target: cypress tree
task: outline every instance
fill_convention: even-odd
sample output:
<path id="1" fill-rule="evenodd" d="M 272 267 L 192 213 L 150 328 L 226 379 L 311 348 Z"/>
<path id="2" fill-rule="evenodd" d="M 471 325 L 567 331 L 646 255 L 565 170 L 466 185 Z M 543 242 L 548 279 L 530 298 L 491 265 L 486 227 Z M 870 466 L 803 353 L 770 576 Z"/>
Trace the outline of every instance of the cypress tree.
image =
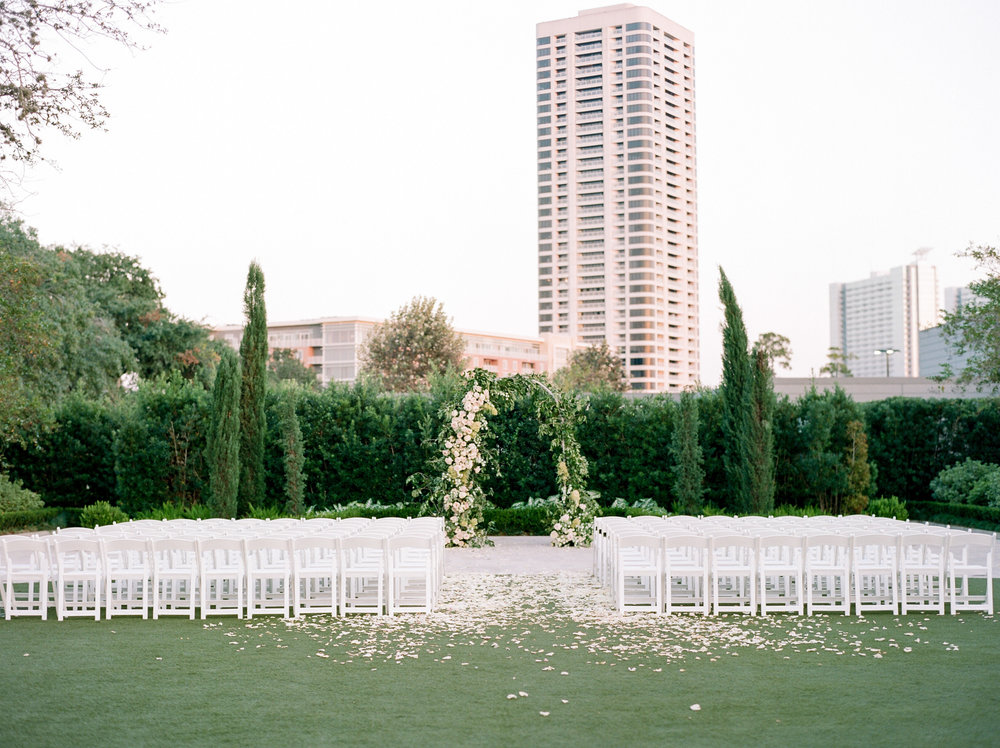
<path id="1" fill-rule="evenodd" d="M 696 514 L 701 510 L 704 491 L 704 473 L 702 452 L 698 439 L 699 423 L 697 399 L 692 391 L 686 390 L 681 394 L 678 410 L 678 416 L 671 439 L 671 453 L 674 461 L 673 474 L 673 483 L 675 500 L 674 507 L 676 512 L 687 514 Z"/>
<path id="2" fill-rule="evenodd" d="M 286 502 L 285 511 L 292 516 L 301 516 L 304 512 L 304 476 L 303 471 L 305 458 L 302 434 L 296 410 L 297 392 L 290 387 L 283 394 L 279 403 L 279 411 L 281 440 L 284 453 L 285 485 Z"/>
<path id="3" fill-rule="evenodd" d="M 775 397 L 773 389 L 773 374 L 769 355 L 761 347 L 755 347 L 752 354 L 753 371 L 752 392 L 752 420 L 751 471 L 752 511 L 758 514 L 767 515 L 773 510 L 775 490 L 775 461 L 773 427 L 775 404 Z"/>
<path id="4" fill-rule="evenodd" d="M 264 296 L 264 277 L 259 264 L 255 261 L 250 264 L 244 296 L 244 311 L 246 322 L 240 347 L 240 355 L 242 362 L 242 377 L 240 401 L 240 474 L 238 500 L 238 512 L 245 514 L 251 505 L 260 506 L 264 504 L 265 495 L 264 478 L 264 445 L 266 430 L 265 399 L 266 393 L 266 365 L 268 357 L 267 323 Z"/>
<path id="5" fill-rule="evenodd" d="M 236 516 L 239 475 L 241 365 L 235 351 L 227 347 L 222 352 L 212 392 L 212 412 L 206 450 L 206 459 L 209 470 L 209 490 L 208 503 L 213 516 L 231 518 Z"/>
<path id="6" fill-rule="evenodd" d="M 720 389 L 722 401 L 723 462 L 731 500 L 729 508 L 738 513 L 747 513 L 753 506 L 752 453 L 752 403 L 753 375 L 748 349 L 748 340 L 741 309 L 738 304 L 732 287 L 725 273 L 720 266 L 719 295 L 724 307 L 723 344 L 723 369 Z"/>

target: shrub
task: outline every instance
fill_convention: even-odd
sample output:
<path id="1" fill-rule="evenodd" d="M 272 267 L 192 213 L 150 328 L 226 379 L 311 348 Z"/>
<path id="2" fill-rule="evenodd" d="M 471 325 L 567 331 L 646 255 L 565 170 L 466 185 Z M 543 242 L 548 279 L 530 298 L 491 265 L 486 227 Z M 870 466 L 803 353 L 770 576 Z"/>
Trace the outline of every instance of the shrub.
<path id="1" fill-rule="evenodd" d="M 880 497 L 871 499 L 868 505 L 868 512 L 877 517 L 894 518 L 901 521 L 907 520 L 910 517 L 905 503 L 895 496 L 889 497 Z"/>
<path id="2" fill-rule="evenodd" d="M 208 519 L 215 516 L 212 510 L 209 506 L 200 503 L 186 506 L 178 505 L 171 501 L 167 501 L 160 505 L 135 514 L 135 519 L 151 519 L 160 520 L 183 519 Z"/>
<path id="3" fill-rule="evenodd" d="M 38 509 L 4 512 L 0 513 L 0 532 L 6 532 L 28 530 L 50 525 L 62 511 L 57 507 L 47 507 Z"/>
<path id="4" fill-rule="evenodd" d="M 5 473 L 0 473 L 0 513 L 19 511 L 31 511 L 41 509 L 44 503 L 38 494 L 23 487 L 22 481 L 18 479 L 12 481 Z"/>
<path id="5" fill-rule="evenodd" d="M 998 468 L 979 479 L 975 484 L 969 494 L 969 503 L 979 505 L 994 507 L 1000 507 L 1000 466 Z"/>
<path id="6" fill-rule="evenodd" d="M 930 483 L 930 488 L 935 501 L 943 503 L 958 503 L 987 504 L 988 500 L 985 490 L 978 492 L 973 492 L 977 483 L 992 473 L 1000 471 L 1000 466 L 981 462 L 967 457 L 964 462 L 959 462 L 941 471 Z"/>
<path id="7" fill-rule="evenodd" d="M 83 527 L 92 527 L 102 525 L 108 525 L 120 522 L 128 521 L 129 517 L 124 511 L 106 501 L 99 501 L 83 508 L 80 515 L 80 525 Z"/>

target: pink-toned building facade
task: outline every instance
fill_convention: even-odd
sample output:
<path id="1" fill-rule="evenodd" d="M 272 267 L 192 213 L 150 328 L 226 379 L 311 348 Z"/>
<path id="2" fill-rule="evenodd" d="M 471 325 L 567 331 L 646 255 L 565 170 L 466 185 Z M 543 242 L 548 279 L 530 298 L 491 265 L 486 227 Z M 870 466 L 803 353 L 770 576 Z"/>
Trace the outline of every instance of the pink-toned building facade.
<path id="1" fill-rule="evenodd" d="M 382 320 L 356 317 L 330 317 L 307 320 L 271 323 L 268 327 L 269 349 L 283 348 L 293 350 L 301 362 L 314 370 L 322 383 L 355 381 L 361 366 L 361 353 L 368 336 Z M 477 331 L 457 330 L 465 342 L 466 368 L 483 368 L 502 376 L 518 373 L 551 373 L 566 364 L 573 345 L 569 336 L 548 334 L 537 337 L 524 337 Z M 212 338 L 222 340 L 238 350 L 243 332 L 242 324 L 213 328 Z"/>
<path id="2" fill-rule="evenodd" d="M 566 334 L 583 346 L 604 342 L 622 358 L 630 390 L 641 391 L 678 391 L 698 384 L 700 375 L 696 157 L 694 83 L 694 40 L 693 33 L 648 8 L 626 4 L 581 11 L 578 16 L 538 24 L 536 30 L 539 333 Z"/>

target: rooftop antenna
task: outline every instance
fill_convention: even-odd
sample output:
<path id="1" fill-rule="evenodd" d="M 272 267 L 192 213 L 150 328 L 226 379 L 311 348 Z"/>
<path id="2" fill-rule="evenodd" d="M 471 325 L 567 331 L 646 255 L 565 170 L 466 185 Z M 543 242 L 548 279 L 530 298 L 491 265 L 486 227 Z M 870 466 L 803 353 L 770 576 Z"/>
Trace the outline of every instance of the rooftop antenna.
<path id="1" fill-rule="evenodd" d="M 932 248 L 926 247 L 922 247 L 913 252 L 915 258 L 915 262 L 919 263 L 925 259 L 928 254 L 932 251 Z"/>

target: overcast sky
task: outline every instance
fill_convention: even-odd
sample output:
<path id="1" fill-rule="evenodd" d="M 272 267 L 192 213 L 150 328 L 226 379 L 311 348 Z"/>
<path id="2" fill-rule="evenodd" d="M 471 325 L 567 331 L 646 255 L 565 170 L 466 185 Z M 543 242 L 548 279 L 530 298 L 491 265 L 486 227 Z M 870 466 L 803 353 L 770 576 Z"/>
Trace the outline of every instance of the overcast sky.
<path id="1" fill-rule="evenodd" d="M 169 310 L 211 324 L 239 323 L 247 265 L 256 257 L 266 273 L 268 314 L 271 321 L 346 315 L 383 317 L 419 293 L 440 299 L 457 327 L 526 335 L 537 334 L 534 23 L 576 15 L 586 3 L 546 0 L 492 4 L 454 0 L 278 3 L 255 0 L 180 0 L 157 13 L 168 34 L 143 38 L 149 49 L 134 55 L 104 48 L 88 52 L 104 68 L 104 100 L 112 113 L 107 132 L 86 132 L 80 140 L 47 139 L 48 153 L 60 167 L 39 166 L 24 183 L 33 194 L 17 206 L 44 242 L 114 248 L 140 257 L 161 281 Z M 808 376 L 823 365 L 829 341 L 828 285 L 907 263 L 925 246 L 944 286 L 968 284 L 974 268 L 953 256 L 970 243 L 1000 244 L 1000 3 L 995 0 L 753 0 L 659 0 L 647 4 L 695 33 L 702 380 L 716 385 L 721 372 L 717 283 L 720 264 L 734 283 L 751 337 L 773 330 L 791 338 L 794 376 Z"/>

